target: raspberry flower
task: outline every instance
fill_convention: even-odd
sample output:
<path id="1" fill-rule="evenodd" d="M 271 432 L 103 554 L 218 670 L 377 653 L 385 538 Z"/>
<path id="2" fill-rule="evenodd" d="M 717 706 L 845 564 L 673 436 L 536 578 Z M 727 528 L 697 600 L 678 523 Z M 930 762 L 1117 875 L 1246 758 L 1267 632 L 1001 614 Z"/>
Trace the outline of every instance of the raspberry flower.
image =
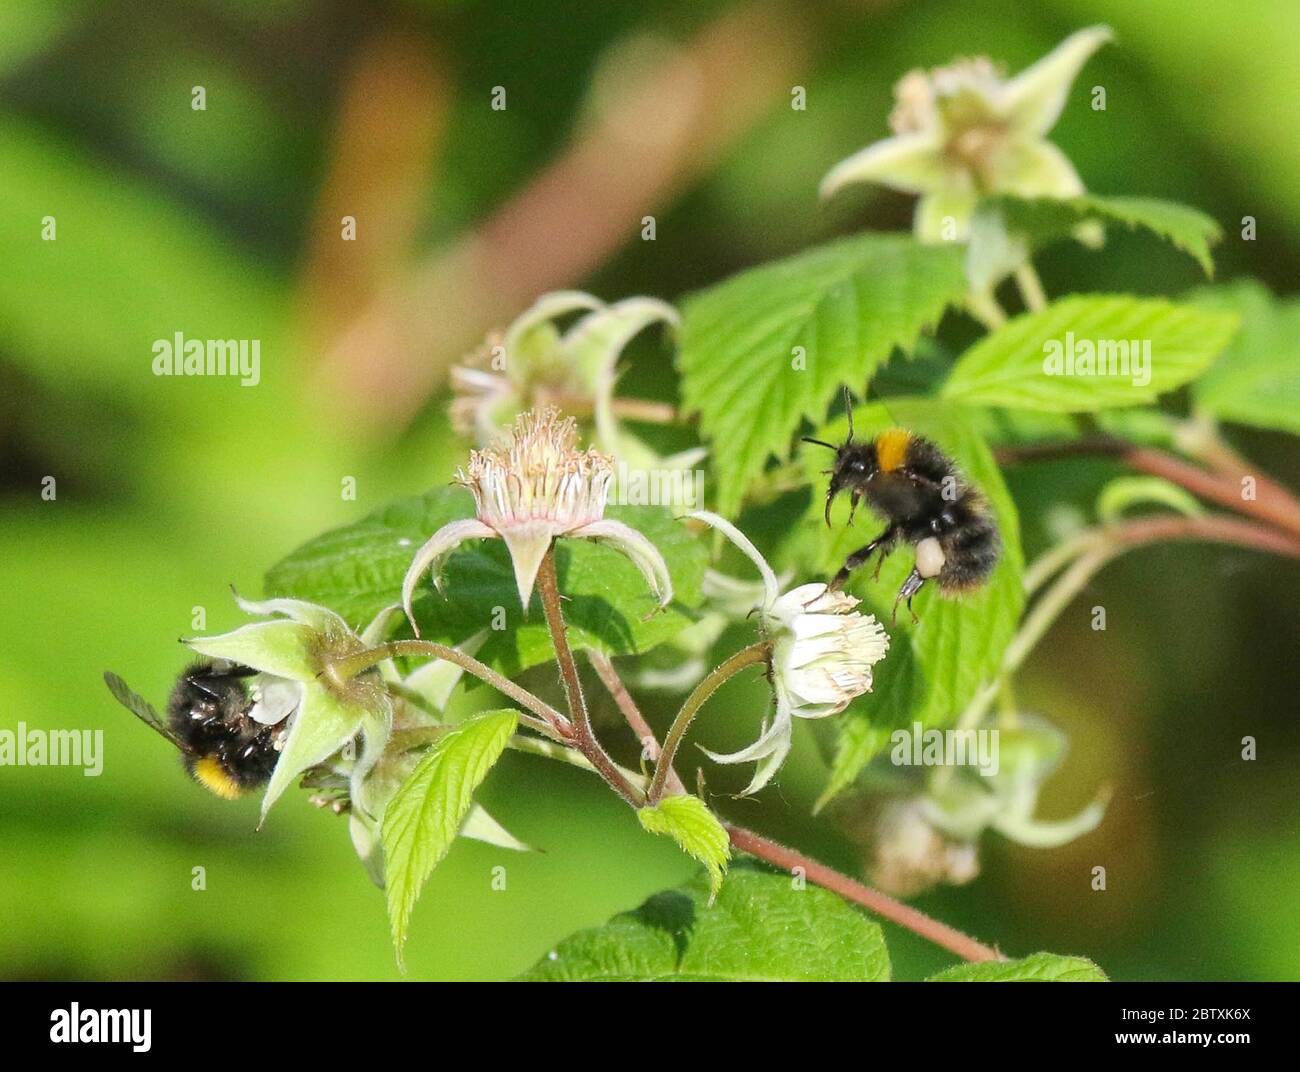
<path id="1" fill-rule="evenodd" d="M 699 459 L 702 451 L 662 460 L 636 438 L 623 431 L 614 412 L 614 390 L 617 380 L 617 364 L 624 348 L 642 330 L 660 321 L 675 330 L 681 320 L 673 306 L 657 299 L 636 297 L 609 304 L 580 291 L 560 291 L 543 295 L 503 332 L 495 333 L 461 365 L 452 369 L 453 399 L 450 416 L 457 431 L 486 445 L 495 441 L 502 427 L 520 411 L 548 404 L 590 406 L 594 420 L 594 439 L 598 447 L 632 466 L 684 467 Z M 563 333 L 555 326 L 555 319 L 578 311 L 583 314 Z"/>
<path id="2" fill-rule="evenodd" d="M 894 136 L 875 143 L 835 165 L 820 184 L 823 199 L 852 183 L 873 182 L 920 196 L 914 218 L 914 231 L 922 241 L 966 240 L 979 198 L 999 194 L 1033 197 L 1069 198 L 1084 193 L 1084 185 L 1067 157 L 1045 137 L 1061 115 L 1070 87 L 1083 65 L 1113 35 L 1107 26 L 1095 26 L 1072 34 L 1053 51 L 1014 78 L 1005 79 L 987 57 L 964 59 L 931 71 L 913 70 L 895 86 L 896 106 L 889 119 Z M 953 218 L 955 234 L 943 234 L 944 217 Z"/>
<path id="3" fill-rule="evenodd" d="M 704 510 L 687 515 L 722 531 L 758 567 L 765 588 L 758 606 L 759 627 L 772 646 L 771 668 L 777 708 L 771 723 L 753 744 L 733 754 L 705 753 L 718 763 L 759 763 L 745 794 L 755 793 L 769 782 L 783 762 L 792 744 L 793 718 L 822 718 L 842 712 L 854 698 L 871 690 L 873 682 L 872 666 L 887 654 L 890 639 L 873 615 L 863 616 L 854 610 L 859 601 L 846 593 L 829 591 L 824 583 L 803 584 L 782 595 L 774 572 L 751 541 L 725 519 Z"/>
<path id="4" fill-rule="evenodd" d="M 576 448 L 577 429 L 572 418 L 562 418 L 550 407 L 520 415 L 506 438 L 496 446 L 473 451 L 466 469 L 458 472 L 457 481 L 475 497 L 476 518 L 450 522 L 432 536 L 417 553 L 403 581 L 402 607 L 419 635 L 411 607 L 416 584 L 425 570 L 432 570 L 435 587 L 440 588 L 440 566 L 458 545 L 469 539 L 502 538 L 509 549 L 521 603 L 526 613 L 541 562 L 557 537 L 589 539 L 612 546 L 630 558 L 641 571 L 661 607 L 672 600 L 672 585 L 664 558 L 647 538 L 624 523 L 603 518 L 613 473 L 613 459 L 591 447 L 584 452 Z"/>
<path id="5" fill-rule="evenodd" d="M 390 697 L 378 674 L 368 673 L 344 680 L 329 672 L 330 662 L 363 651 L 367 645 L 334 611 L 296 599 L 272 599 L 255 603 L 236 596 L 237 605 L 247 613 L 273 619 L 249 624 L 222 635 L 188 639 L 184 643 L 202 655 L 247 666 L 261 673 L 252 682 L 255 700 L 249 716 L 266 725 L 286 725 L 281 751 L 264 796 L 261 811 L 263 821 L 271 805 L 300 774 L 324 763 L 361 734 L 363 745 L 361 754 L 351 768 L 351 798 L 355 807 L 366 808 L 363 781 L 387 744 L 393 715 Z"/>

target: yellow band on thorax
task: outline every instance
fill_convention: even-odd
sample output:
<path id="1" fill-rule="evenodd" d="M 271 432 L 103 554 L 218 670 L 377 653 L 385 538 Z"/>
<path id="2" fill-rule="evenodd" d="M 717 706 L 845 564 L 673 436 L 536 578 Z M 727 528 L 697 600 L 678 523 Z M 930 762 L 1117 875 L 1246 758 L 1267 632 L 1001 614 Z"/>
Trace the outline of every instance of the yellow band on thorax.
<path id="1" fill-rule="evenodd" d="M 904 463 L 908 446 L 911 440 L 911 435 L 906 429 L 894 428 L 882 432 L 875 441 L 878 465 L 881 472 L 891 472 L 901 467 Z"/>

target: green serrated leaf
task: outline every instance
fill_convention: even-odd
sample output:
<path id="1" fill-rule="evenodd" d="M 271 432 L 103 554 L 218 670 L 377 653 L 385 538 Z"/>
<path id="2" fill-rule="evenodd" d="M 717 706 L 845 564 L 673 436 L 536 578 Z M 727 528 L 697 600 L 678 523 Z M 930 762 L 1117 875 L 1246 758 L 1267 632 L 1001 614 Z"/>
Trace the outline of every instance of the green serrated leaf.
<path id="1" fill-rule="evenodd" d="M 738 863 L 710 907 L 708 882 L 703 875 L 684 887 L 652 896 L 637 910 L 616 916 L 607 925 L 572 935 L 521 977 L 521 981 L 888 981 L 891 967 L 880 927 L 833 894 L 811 885 L 796 889 L 792 878 Z"/>
<path id="2" fill-rule="evenodd" d="M 960 246 L 923 246 L 910 237 L 872 234 L 838 241 L 782 261 L 748 270 L 689 298 L 684 305 L 680 360 L 684 409 L 699 413 L 702 433 L 713 442 L 720 514 L 733 516 L 770 455 L 786 458 L 792 437 L 804 417 L 819 423 L 840 384 L 863 385 L 896 346 L 911 351 L 922 331 L 936 323 L 947 306 L 962 299 L 966 286 Z"/>
<path id="3" fill-rule="evenodd" d="M 1198 408 L 1223 420 L 1300 435 L 1300 299 L 1277 300 L 1262 284 L 1246 279 L 1227 286 L 1201 288 L 1188 297 L 1198 307 L 1238 314 L 1243 322 L 1237 334 L 1193 389 Z"/>
<path id="4" fill-rule="evenodd" d="M 848 786 L 869 760 L 887 744 L 890 732 L 919 721 L 925 728 L 947 726 L 999 667 L 1004 650 L 1014 632 L 1023 606 L 1023 567 L 1017 510 L 988 447 L 963 411 L 932 399 L 901 398 L 855 409 L 855 430 L 861 439 L 898 424 L 932 440 L 952 458 L 967 478 L 983 492 L 998 523 L 1004 550 L 987 585 L 959 599 L 941 598 L 934 584 L 926 586 L 913 603 L 921 624 L 915 626 L 905 611 L 889 629 L 891 644 L 889 655 L 874 667 L 874 687 L 834 720 L 839 732 L 831 779 L 821 804 Z M 782 551 L 783 560 L 797 563 L 800 573 L 832 574 L 850 554 L 882 532 L 885 523 L 862 507 L 851 528 L 847 526 L 848 504 L 838 502 L 828 531 L 821 519 L 827 478 L 819 473 L 826 466 L 827 450 L 809 444 L 800 456 L 815 492 L 806 521 Z M 899 547 L 887 558 L 878 581 L 871 580 L 872 569 L 865 567 L 854 576 L 847 589 L 865 603 L 860 609 L 888 624 L 895 594 L 915 562 L 911 548 Z M 817 431 L 817 438 L 840 443 L 848 433 L 843 418 Z"/>
<path id="5" fill-rule="evenodd" d="M 586 540 L 561 538 L 556 545 L 557 568 L 573 648 L 595 648 L 613 654 L 641 653 L 669 639 L 694 621 L 689 609 L 698 605 L 708 550 L 663 508 L 643 506 L 610 506 L 605 514 L 640 531 L 656 545 L 668 565 L 675 592 L 674 604 L 659 612 L 643 577 L 634 564 L 616 550 Z M 294 596 L 329 606 L 353 623 L 367 622 L 380 610 L 400 601 L 402 579 L 418 546 L 446 522 L 473 516 L 473 501 L 464 489 L 444 488 L 391 504 L 355 524 L 323 534 L 303 545 L 269 570 L 264 583 L 268 594 Z M 537 596 L 527 619 L 522 613 L 508 554 L 500 539 L 465 544 L 453 553 L 443 571 L 445 597 L 425 579 L 413 607 L 424 638 L 455 644 L 486 628 L 488 636 L 476 657 L 509 675 L 555 657 Z M 505 629 L 493 628 L 503 614 Z"/>
<path id="6" fill-rule="evenodd" d="M 1085 958 L 1039 953 L 1025 958 L 1007 961 L 958 964 L 931 977 L 926 981 L 935 982 L 1108 982 L 1107 977 L 1096 964 Z"/>
<path id="7" fill-rule="evenodd" d="M 1222 238 L 1222 229 L 1214 219 L 1197 209 L 1178 203 L 1154 198 L 1089 195 L 1067 199 L 1022 199 L 1006 196 L 991 199 L 986 205 L 1001 214 L 1009 231 L 1025 236 L 1034 248 L 1070 236 L 1081 223 L 1089 220 L 1126 225 L 1131 229 L 1143 228 L 1167 241 L 1196 260 L 1207 276 L 1213 276 L 1214 270 L 1210 247 Z"/>
<path id="8" fill-rule="evenodd" d="M 1236 316 L 1190 305 L 1119 295 L 1082 295 L 1063 298 L 1043 310 L 1018 316 L 977 342 L 959 358 L 942 390 L 943 397 L 965 404 L 1008 407 L 1051 412 L 1089 412 L 1112 407 L 1139 406 L 1198 377 L 1231 339 L 1238 322 Z M 1082 363 L 1090 347 L 1095 368 L 1106 367 L 1107 375 L 1086 372 Z"/>
<path id="9" fill-rule="evenodd" d="M 413 906 L 434 867 L 445 856 L 472 806 L 473 794 L 502 753 L 519 720 L 514 710 L 495 710 L 472 716 L 437 741 L 421 759 L 385 809 L 381 830 L 387 883 L 386 890 L 393 940 L 400 965 Z"/>
<path id="10" fill-rule="evenodd" d="M 671 836 L 686 853 L 705 865 L 710 877 L 711 901 L 721 886 L 730 856 L 730 839 L 722 825 L 700 798 L 688 794 L 663 798 L 656 806 L 639 808 L 637 814 L 642 827 L 650 833 Z"/>

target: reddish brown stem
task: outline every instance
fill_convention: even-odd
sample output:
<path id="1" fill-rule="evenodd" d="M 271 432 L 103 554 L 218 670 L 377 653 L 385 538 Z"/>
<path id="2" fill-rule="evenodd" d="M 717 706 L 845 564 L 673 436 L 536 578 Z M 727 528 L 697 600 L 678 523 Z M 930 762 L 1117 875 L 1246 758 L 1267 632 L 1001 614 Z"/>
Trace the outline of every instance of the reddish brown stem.
<path id="1" fill-rule="evenodd" d="M 635 809 L 644 805 L 644 798 L 622 773 L 600 744 L 593 732 L 575 661 L 567 638 L 552 546 L 544 555 L 536 580 L 556 655 L 572 722 L 570 743 L 584 755 L 607 783 Z"/>
<path id="2" fill-rule="evenodd" d="M 1107 538 L 1123 544 L 1145 544 L 1174 540 L 1206 540 L 1239 545 L 1262 551 L 1300 558 L 1300 539 L 1257 522 L 1222 516 L 1188 517 L 1172 515 L 1156 515 L 1122 522 L 1104 530 Z"/>
<path id="3" fill-rule="evenodd" d="M 646 720 L 619 676 L 609 657 L 599 652 L 588 650 L 588 658 L 598 676 L 641 743 L 650 762 L 657 762 L 661 754 L 661 749 L 653 730 Z M 669 771 L 667 783 L 673 793 L 686 793 L 685 785 L 674 771 Z"/>
<path id="4" fill-rule="evenodd" d="M 1005 958 L 999 952 L 936 920 L 789 848 L 735 824 L 723 823 L 734 847 L 787 870 L 798 867 L 813 882 L 913 932 L 970 961 L 1000 960 Z M 607 657 L 593 653 L 591 660 L 603 682 L 614 697 L 630 726 L 642 741 L 655 741 L 653 732 Z M 684 787 L 676 774 L 670 772 L 668 779 L 675 792 L 685 792 Z"/>
<path id="5" fill-rule="evenodd" d="M 1280 485 L 1261 473 L 1240 472 L 1233 476 L 1221 467 L 1219 476 L 1157 449 L 1137 445 L 1114 437 L 1100 436 L 1068 441 L 1048 442 L 1002 447 L 994 453 L 1002 464 L 1082 456 L 1112 456 L 1137 470 L 1166 479 L 1203 498 L 1278 526 L 1300 536 L 1300 502 Z M 1255 478 L 1257 499 L 1243 499 L 1241 478 L 1249 475 Z"/>
<path id="6" fill-rule="evenodd" d="M 1006 960 L 1000 952 L 939 921 L 882 893 L 852 879 L 796 851 L 745 828 L 728 823 L 724 823 L 734 847 L 789 871 L 799 868 L 808 879 L 838 895 L 933 942 L 968 961 L 975 962 Z"/>

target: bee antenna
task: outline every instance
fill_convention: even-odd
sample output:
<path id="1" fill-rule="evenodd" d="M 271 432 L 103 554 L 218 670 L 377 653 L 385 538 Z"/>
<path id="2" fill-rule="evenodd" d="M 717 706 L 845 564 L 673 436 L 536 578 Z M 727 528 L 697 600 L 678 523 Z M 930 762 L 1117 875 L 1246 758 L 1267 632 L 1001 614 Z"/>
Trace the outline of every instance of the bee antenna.
<path id="1" fill-rule="evenodd" d="M 802 441 L 823 446 L 835 451 L 840 449 L 833 444 L 811 437 L 804 436 L 800 437 Z"/>
<path id="2" fill-rule="evenodd" d="M 854 437 L 854 431 L 852 401 L 852 397 L 848 387 L 844 384 L 843 392 L 848 422 L 848 437 L 845 444 L 853 442 Z"/>

